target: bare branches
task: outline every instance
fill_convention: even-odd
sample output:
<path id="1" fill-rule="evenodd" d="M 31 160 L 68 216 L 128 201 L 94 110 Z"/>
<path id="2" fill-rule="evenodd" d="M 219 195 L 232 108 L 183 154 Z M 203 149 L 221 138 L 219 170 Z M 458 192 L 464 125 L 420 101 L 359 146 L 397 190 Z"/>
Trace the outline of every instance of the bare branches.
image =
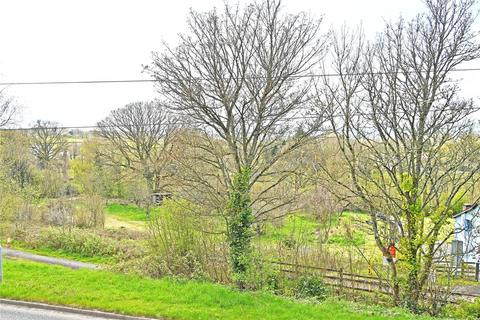
<path id="1" fill-rule="evenodd" d="M 57 159 L 61 152 L 65 151 L 68 143 L 65 134 L 65 130 L 60 128 L 59 124 L 55 122 L 38 120 L 35 124 L 31 133 L 31 146 L 32 152 L 39 162 L 40 167 L 45 168 L 55 159 Z"/>
<path id="2" fill-rule="evenodd" d="M 4 90 L 0 90 L 0 128 L 1 128 L 12 123 L 14 119 L 14 116 L 17 112 L 17 107 L 12 98 L 7 98 L 4 94 Z"/>
<path id="3" fill-rule="evenodd" d="M 166 105 L 190 119 L 204 124 L 211 136 L 224 142 L 229 151 L 228 156 L 234 165 L 233 170 L 228 169 L 228 176 L 246 166 L 252 170 L 252 185 L 269 173 L 279 160 L 308 141 L 311 136 L 318 132 L 322 123 L 318 121 L 292 121 L 292 117 L 307 115 L 309 111 L 311 80 L 304 78 L 323 55 L 326 47 L 326 37 L 319 35 L 320 21 L 313 20 L 305 14 L 289 15 L 281 14 L 279 2 L 269 0 L 242 8 L 226 5 L 222 12 L 213 11 L 202 13 L 191 11 L 189 19 L 189 33 L 180 36 L 180 45 L 175 48 L 165 46 L 163 52 L 154 53 L 153 63 L 148 69 L 159 82 L 159 91 L 166 99 Z M 223 166 L 221 162 L 215 160 L 215 164 Z M 229 177 L 224 182 L 230 183 Z"/>
<path id="4" fill-rule="evenodd" d="M 471 116 L 479 108 L 470 101 L 460 98 L 458 85 L 451 77 L 452 70 L 461 63 L 480 57 L 480 45 L 472 31 L 473 16 L 472 9 L 474 1 L 468 0 L 449 1 L 427 0 L 428 12 L 408 22 L 401 20 L 394 24 L 387 24 L 385 29 L 373 44 L 366 46 L 360 33 L 349 33 L 344 31 L 334 38 L 333 52 L 334 62 L 332 67 L 341 75 L 336 83 L 325 77 L 324 86 L 319 89 L 321 103 L 328 107 L 331 125 L 348 168 L 351 184 L 342 184 L 346 189 L 361 199 L 365 210 L 371 213 L 377 245 L 383 253 L 389 255 L 386 249 L 391 239 L 391 234 L 382 235 L 379 225 L 392 223 L 400 229 L 397 236 L 401 238 L 406 261 L 409 265 L 409 302 L 414 311 L 418 303 L 418 298 L 429 272 L 436 242 L 444 240 L 441 235 L 457 203 L 478 179 L 480 167 L 477 160 L 480 155 L 480 148 Z M 385 221 L 378 220 L 379 214 L 386 217 Z M 353 77 L 347 75 L 352 73 L 365 75 Z"/>
<path id="5" fill-rule="evenodd" d="M 168 169 L 168 165 L 170 158 L 171 145 L 174 129 L 174 118 L 156 102 L 136 102 L 112 111 L 109 117 L 99 122 L 99 128 L 98 135 L 108 142 L 99 152 L 108 165 L 118 166 L 138 172 L 146 179 L 152 192 L 159 192 L 167 183 L 163 180 L 171 174 Z"/>

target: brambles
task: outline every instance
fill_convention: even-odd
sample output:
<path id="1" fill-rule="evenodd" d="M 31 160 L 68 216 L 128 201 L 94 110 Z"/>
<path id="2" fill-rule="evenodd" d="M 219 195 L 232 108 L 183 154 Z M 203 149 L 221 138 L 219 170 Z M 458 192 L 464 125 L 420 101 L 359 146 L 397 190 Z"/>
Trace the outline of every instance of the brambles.
<path id="1" fill-rule="evenodd" d="M 328 290 L 321 277 L 315 276 L 302 276 L 296 280 L 297 284 L 295 290 L 295 294 L 297 298 L 313 298 L 319 301 L 326 299 L 328 292 Z"/>

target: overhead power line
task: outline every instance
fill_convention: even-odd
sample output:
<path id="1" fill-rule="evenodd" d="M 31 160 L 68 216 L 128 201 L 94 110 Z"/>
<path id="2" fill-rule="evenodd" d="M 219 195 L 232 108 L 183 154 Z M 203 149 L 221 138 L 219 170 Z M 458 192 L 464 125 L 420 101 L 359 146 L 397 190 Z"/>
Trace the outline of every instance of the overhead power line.
<path id="1" fill-rule="evenodd" d="M 35 81 L 13 82 L 0 82 L 0 86 L 10 86 L 33 85 L 59 85 L 82 84 L 104 84 L 127 83 L 150 83 L 161 82 L 160 80 L 154 79 L 120 79 L 116 80 L 102 79 L 97 80 L 83 80 L 61 81 Z M 347 73 L 342 73 L 306 74 L 305 75 L 289 76 L 289 78 L 314 78 L 329 77 L 352 76 L 375 75 L 385 75 L 398 73 L 399 74 L 405 74 L 416 73 L 419 71 L 394 71 L 390 72 L 369 72 Z M 480 71 L 480 67 L 476 68 L 460 68 L 452 69 L 451 72 L 473 72 Z M 264 79 L 267 77 L 261 76 L 252 76 L 247 79 Z M 191 80 L 207 80 L 209 79 L 195 77 Z"/>
<path id="2" fill-rule="evenodd" d="M 176 121 L 169 124 L 150 123 L 144 124 L 122 124 L 100 125 L 92 125 L 70 126 L 45 126 L 37 127 L 39 126 L 24 127 L 0 128 L 0 132 L 3 131 L 31 131 L 43 129 L 44 130 L 62 130 L 85 129 L 90 129 L 113 128 L 143 127 L 151 127 L 161 125 L 179 125 L 177 126 L 186 125 L 204 125 L 207 123 L 200 121 Z M 283 119 L 281 122 L 288 122 L 292 120 L 316 120 L 321 117 L 310 115 L 312 116 L 305 115 L 303 116 L 294 116 Z"/>
<path id="3" fill-rule="evenodd" d="M 158 123 L 134 124 L 116 124 L 104 125 L 100 124 L 92 125 L 63 126 L 42 126 L 20 127 L 0 128 L 0 132 L 11 131 L 21 131 L 50 130 L 63 130 L 86 129 L 118 128 L 139 127 L 151 127 L 160 125 L 193 126 L 201 126 L 206 125 L 206 122 L 198 120 L 182 121 L 177 120 L 171 123 L 166 123 L 162 124 Z M 283 119 L 279 120 L 279 122 L 289 122 L 293 120 L 314 120 L 325 121 L 326 119 L 319 114 L 317 115 L 312 114 L 310 115 L 306 115 L 286 117 Z M 445 108 L 444 111 L 451 111 L 453 112 L 458 111 L 458 108 Z M 335 118 L 341 118 L 343 117 L 339 114 L 332 116 Z"/>
<path id="4" fill-rule="evenodd" d="M 80 84 L 92 84 L 125 83 L 135 83 L 154 82 L 158 81 L 154 79 L 125 79 L 123 80 L 87 80 L 65 81 L 42 81 L 20 82 L 0 82 L 0 85 L 8 86 L 25 85 L 57 85 Z"/>

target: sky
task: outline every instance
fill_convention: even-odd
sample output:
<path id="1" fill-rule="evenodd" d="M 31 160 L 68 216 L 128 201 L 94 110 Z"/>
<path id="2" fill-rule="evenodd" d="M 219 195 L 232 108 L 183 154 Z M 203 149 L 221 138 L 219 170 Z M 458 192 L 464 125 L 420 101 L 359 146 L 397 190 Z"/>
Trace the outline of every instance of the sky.
<path id="1" fill-rule="evenodd" d="M 189 9 L 204 11 L 223 5 L 223 0 L 111 0 L 0 0 L 0 82 L 65 81 L 143 79 L 149 77 L 142 73 L 142 66 L 151 62 L 151 51 L 160 51 L 162 40 L 174 46 L 177 42 L 178 34 L 186 30 L 186 20 Z M 13 97 L 22 110 L 16 125 L 26 127 L 36 120 L 52 120 L 66 126 L 90 126 L 107 116 L 111 110 L 121 107 L 130 102 L 151 100 L 157 96 L 152 83 L 117 83 L 113 84 L 89 84 L 9 86 L 4 91 Z M 343 25 L 355 27 L 361 23 L 368 38 L 382 29 L 385 20 L 394 20 L 401 16 L 408 18 L 423 10 L 422 0 L 282 0 L 284 11 L 293 13 L 305 11 L 319 18 L 323 16 L 323 31 Z M 477 90 L 480 72 L 465 72 L 457 75 L 462 78 L 461 85 L 464 95 L 478 100 L 480 94 Z M 476 61 L 463 67 L 480 67 L 480 61 Z"/>

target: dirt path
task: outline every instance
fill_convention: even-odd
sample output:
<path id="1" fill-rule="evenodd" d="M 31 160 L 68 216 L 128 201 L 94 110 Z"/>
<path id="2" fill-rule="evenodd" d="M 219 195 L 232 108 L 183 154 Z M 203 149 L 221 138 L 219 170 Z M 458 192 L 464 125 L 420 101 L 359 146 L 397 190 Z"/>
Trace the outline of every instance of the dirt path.
<path id="1" fill-rule="evenodd" d="M 7 248 L 2 248 L 2 255 L 6 256 L 11 257 L 19 258 L 27 260 L 54 265 L 60 265 L 69 268 L 74 269 L 78 269 L 82 268 L 95 270 L 96 269 L 100 269 L 100 266 L 94 264 L 81 262 L 77 261 L 60 258 L 50 257 L 39 255 L 34 254 L 18 250 Z"/>
<path id="2" fill-rule="evenodd" d="M 145 222 L 137 221 L 129 221 L 123 220 L 113 216 L 114 215 L 106 215 L 105 226 L 106 228 L 117 229 L 121 229 L 123 228 L 136 231 L 145 231 L 146 227 L 146 226 Z"/>

